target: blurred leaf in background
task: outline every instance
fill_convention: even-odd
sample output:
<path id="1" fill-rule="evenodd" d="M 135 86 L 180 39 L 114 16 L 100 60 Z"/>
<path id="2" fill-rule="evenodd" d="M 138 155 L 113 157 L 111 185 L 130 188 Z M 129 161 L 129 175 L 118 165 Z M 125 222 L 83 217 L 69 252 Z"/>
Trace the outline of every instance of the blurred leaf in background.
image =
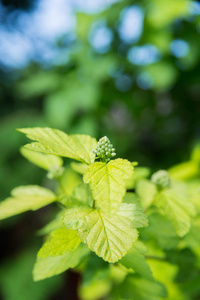
<path id="1" fill-rule="evenodd" d="M 55 277 L 38 283 L 34 283 L 32 277 L 32 268 L 34 263 L 35 257 L 35 253 L 36 249 L 32 248 L 27 250 L 9 261 L 1 265 L 0 272 L 0 281 L 1 291 L 3 299 L 10 300 L 28 300 L 26 299 L 35 300 L 42 300 L 49 299 L 52 294 L 59 290 L 63 283 L 62 277 Z"/>

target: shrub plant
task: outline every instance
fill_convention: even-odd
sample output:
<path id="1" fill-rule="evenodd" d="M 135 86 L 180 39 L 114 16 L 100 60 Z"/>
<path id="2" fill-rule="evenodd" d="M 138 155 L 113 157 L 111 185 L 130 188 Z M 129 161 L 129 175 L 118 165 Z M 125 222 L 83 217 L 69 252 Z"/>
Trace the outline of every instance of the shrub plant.
<path id="1" fill-rule="evenodd" d="M 0 220 L 30 210 L 36 210 L 49 204 L 55 202 L 60 206 L 60 210 L 56 217 L 39 232 L 45 235 L 44 243 L 38 252 L 33 271 L 33 279 L 37 281 L 59 274 L 71 268 L 81 274 L 81 282 L 78 289 L 80 299 L 87 300 L 103 299 L 114 300 L 123 299 L 154 300 L 163 298 L 172 299 L 190 299 L 191 287 L 185 288 L 183 283 L 198 279 L 198 260 L 200 256 L 200 220 L 199 216 L 200 202 L 199 184 L 198 177 L 199 172 L 200 150 L 196 148 L 190 161 L 174 167 L 167 171 L 161 170 L 155 173 L 150 178 L 150 169 L 143 167 L 138 167 L 136 162 L 131 162 L 125 159 L 115 157 L 117 152 L 106 135 L 98 141 L 87 135 L 69 135 L 59 130 L 48 128 L 27 128 L 18 130 L 34 141 L 21 148 L 21 153 L 31 162 L 46 170 L 48 179 L 56 182 L 54 190 L 35 185 L 21 186 L 12 190 L 10 197 L 0 203 Z M 188 260 L 192 262 L 188 271 L 184 273 Z M 192 293 L 194 300 L 198 289 L 193 288 Z M 61 157 L 68 158 L 65 163 Z M 71 163 L 70 159 L 77 161 Z"/>

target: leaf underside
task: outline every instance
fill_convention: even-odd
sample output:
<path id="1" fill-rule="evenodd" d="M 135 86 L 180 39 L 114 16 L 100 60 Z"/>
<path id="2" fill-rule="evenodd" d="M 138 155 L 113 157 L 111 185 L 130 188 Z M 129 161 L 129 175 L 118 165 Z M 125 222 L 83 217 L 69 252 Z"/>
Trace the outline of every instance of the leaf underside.
<path id="1" fill-rule="evenodd" d="M 89 183 L 92 191 L 93 197 L 95 200 L 96 206 L 102 210 L 102 212 L 109 214 L 114 213 L 119 207 L 122 201 L 126 191 L 126 186 L 125 179 L 133 176 L 133 167 L 131 163 L 127 160 L 121 159 L 115 159 L 117 160 L 112 160 L 107 164 L 103 162 L 96 162 L 90 165 L 84 175 L 83 179 L 85 183 Z"/>
<path id="2" fill-rule="evenodd" d="M 106 261 L 113 263 L 117 261 L 124 256 L 138 238 L 138 232 L 136 227 L 143 227 L 147 226 L 147 221 L 141 209 L 136 207 L 136 205 L 123 203 L 115 214 L 109 217 L 97 209 L 87 208 L 76 208 L 68 209 L 64 215 L 63 222 L 69 228 L 78 230 L 78 234 L 82 241 L 87 244 L 88 248 Z"/>
<path id="3" fill-rule="evenodd" d="M 95 156 L 92 152 L 96 145 L 96 139 L 92 138 L 87 135 L 69 135 L 57 129 L 45 128 L 35 128 L 27 128 L 17 129 L 21 132 L 27 135 L 27 137 L 31 139 L 36 141 L 36 142 L 25 145 L 25 148 L 39 152 L 56 155 L 64 157 L 68 157 L 79 161 L 88 164 L 93 163 Z"/>

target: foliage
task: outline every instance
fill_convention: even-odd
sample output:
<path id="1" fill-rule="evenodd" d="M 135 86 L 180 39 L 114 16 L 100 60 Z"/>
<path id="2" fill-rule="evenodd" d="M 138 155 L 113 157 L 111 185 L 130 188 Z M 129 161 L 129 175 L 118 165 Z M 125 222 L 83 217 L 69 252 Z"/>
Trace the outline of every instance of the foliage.
<path id="1" fill-rule="evenodd" d="M 54 192 L 44 187 L 34 186 L 23 186 L 16 188 L 12 191 L 12 197 L 6 199 L 0 203 L 1 219 L 6 218 L 30 210 L 36 210 L 53 202 L 59 204 L 61 209 L 56 218 L 40 230 L 40 234 L 46 235 L 46 239 L 37 256 L 33 271 L 33 277 L 36 282 L 59 274 L 69 269 L 73 268 L 81 274 L 82 280 L 79 289 L 79 298 L 85 300 L 96 300 L 102 297 L 109 300 L 116 299 L 127 299 L 154 300 L 162 298 L 173 299 L 174 294 L 179 295 L 177 299 L 190 299 L 190 296 L 196 293 L 196 287 L 186 290 L 180 285 L 176 286 L 176 281 L 183 283 L 188 278 L 180 274 L 189 266 L 185 261 L 184 253 L 189 251 L 191 258 L 190 273 L 189 280 L 195 280 L 198 276 L 199 243 L 195 243 L 199 233 L 198 229 L 199 223 L 200 197 L 197 180 L 183 181 L 181 168 L 185 168 L 185 164 L 174 167 L 168 172 L 164 170 L 154 173 L 150 179 L 145 178 L 149 174 L 148 170 L 139 167 L 125 159 L 106 157 L 108 150 L 104 146 L 99 157 L 95 147 L 100 147 L 102 138 L 99 142 L 87 135 L 67 135 L 62 131 L 49 128 L 28 128 L 18 130 L 24 133 L 35 142 L 28 144 L 23 148 L 22 153 L 27 159 L 46 170 L 48 179 L 57 183 Z M 70 160 L 64 168 L 61 156 L 78 161 L 74 171 L 72 168 L 68 176 L 75 172 L 79 179 L 74 178 L 73 186 L 64 173 L 70 168 Z M 167 277 L 160 276 L 162 264 L 166 264 L 171 271 L 176 265 L 176 271 L 165 275 Z M 200 162 L 199 148 L 195 148 L 191 158 L 198 166 Z M 175 260 L 179 252 L 184 259 Z"/>
<path id="2" fill-rule="evenodd" d="M 33 284 L 29 275 L 33 262 L 26 263 L 26 248 L 39 249 L 37 241 L 42 239 L 41 235 L 45 235 L 45 240 L 51 251 L 57 249 L 51 243 L 51 233 L 66 227 L 62 221 L 66 206 L 70 209 L 74 209 L 74 205 L 92 208 L 94 193 L 91 189 L 92 181 L 88 184 L 83 183 L 82 176 L 91 164 L 84 163 L 85 159 L 94 163 L 94 152 L 89 159 L 85 151 L 82 157 L 79 156 L 80 142 L 75 151 L 80 160 L 69 162 L 69 158 L 38 152 L 23 147 L 19 150 L 32 164 L 22 158 L 18 150 L 25 142 L 25 136 L 15 133 L 14 128 L 41 127 L 53 127 L 71 134 L 78 133 L 99 137 L 107 135 L 117 150 L 117 157 L 139 162 L 139 166 L 135 166 L 133 176 L 124 179 L 116 186 L 124 196 L 101 206 L 101 200 L 94 200 L 99 210 L 110 210 L 112 214 L 117 212 L 121 204 L 134 204 L 144 210 L 149 223 L 148 227 L 139 229 L 139 238 L 131 249 L 116 263 L 108 263 L 100 258 L 86 246 L 75 249 L 75 256 L 70 260 L 71 252 L 55 257 L 38 257 L 37 264 L 46 266 L 41 273 L 34 273 L 41 279 L 52 273 L 59 273 L 82 262 L 75 270 L 79 275 L 79 298 L 89 300 L 104 298 L 118 299 L 121 287 L 127 288 L 126 298 L 131 298 L 133 286 L 137 297 L 149 297 L 149 290 L 157 298 L 166 294 L 166 290 L 159 284 L 152 285 L 151 275 L 166 286 L 168 292 L 167 299 L 198 300 L 200 295 L 199 280 L 199 232 L 200 228 L 199 213 L 200 206 L 199 185 L 199 100 L 200 93 L 199 82 L 200 49 L 199 28 L 200 21 L 198 1 L 188 0 L 149 1 L 143 0 L 137 1 L 123 0 L 113 4 L 105 10 L 94 15 L 76 11 L 76 28 L 73 33 L 67 33 L 51 44 L 54 52 L 56 48 L 59 64 L 55 63 L 50 57 L 47 64 L 38 59 L 40 55 L 25 68 L 18 70 L 4 69 L 0 63 L 0 95 L 1 99 L 0 124 L 1 155 L 0 160 L 0 179 L 1 200 L 5 199 L 16 186 L 23 186 L 24 194 L 19 197 L 12 194 L 1 211 L 11 215 L 11 207 L 9 203 L 14 203 L 13 213 L 38 209 L 34 213 L 30 212 L 1 221 L 0 230 L 3 242 L 0 252 L 1 256 L 0 281 L 2 297 L 8 300 L 16 299 L 16 291 L 20 299 L 46 299 L 49 294 L 51 283 L 42 285 L 46 280 Z M 17 32 L 18 25 L 23 24 L 18 17 L 22 13 L 15 1 L 9 1 L 1 12 L 2 26 L 7 26 L 8 32 Z M 159 190 L 151 180 L 151 174 L 160 169 L 167 169 L 170 176 L 170 189 Z M 41 185 L 52 194 L 37 204 L 37 199 L 29 195 L 29 203 L 24 187 L 37 188 Z M 59 275 L 49 279 L 65 278 L 63 298 L 75 299 L 70 293 L 73 286 L 69 279 L 77 276 L 70 272 L 69 278 Z M 102 31 L 111 37 L 107 45 L 96 44 L 97 38 Z M 143 287 L 143 295 L 138 291 L 141 283 Z M 62 48 L 68 53 L 63 59 Z M 39 237 L 32 238 L 36 230 Z M 25 287 L 30 286 L 30 296 Z M 13 51 L 17 58 L 20 51 Z M 34 251 L 29 256 L 34 258 Z M 10 14 L 4 16 L 5 10 Z M 36 37 L 32 35 L 33 44 Z M 55 266 L 62 264 L 57 270 Z M 50 55 L 44 50 L 45 56 Z M 58 241 L 62 243 L 61 235 Z M 22 257 L 24 252 L 24 264 Z"/>

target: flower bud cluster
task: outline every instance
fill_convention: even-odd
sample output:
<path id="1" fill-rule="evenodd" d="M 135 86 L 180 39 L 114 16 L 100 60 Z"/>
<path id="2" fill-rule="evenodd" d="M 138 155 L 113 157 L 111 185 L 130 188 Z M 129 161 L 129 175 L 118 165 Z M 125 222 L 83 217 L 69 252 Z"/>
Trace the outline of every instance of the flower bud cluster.
<path id="1" fill-rule="evenodd" d="M 99 140 L 95 149 L 93 152 L 96 156 L 96 158 L 100 158 L 101 160 L 105 162 L 109 162 L 111 158 L 112 158 L 116 155 L 115 151 L 115 147 L 114 149 L 113 146 L 107 136 L 104 136 Z"/>
<path id="2" fill-rule="evenodd" d="M 160 189 L 166 188 L 170 186 L 170 180 L 169 173 L 165 170 L 161 170 L 157 172 L 152 175 L 151 180 L 156 186 Z"/>

